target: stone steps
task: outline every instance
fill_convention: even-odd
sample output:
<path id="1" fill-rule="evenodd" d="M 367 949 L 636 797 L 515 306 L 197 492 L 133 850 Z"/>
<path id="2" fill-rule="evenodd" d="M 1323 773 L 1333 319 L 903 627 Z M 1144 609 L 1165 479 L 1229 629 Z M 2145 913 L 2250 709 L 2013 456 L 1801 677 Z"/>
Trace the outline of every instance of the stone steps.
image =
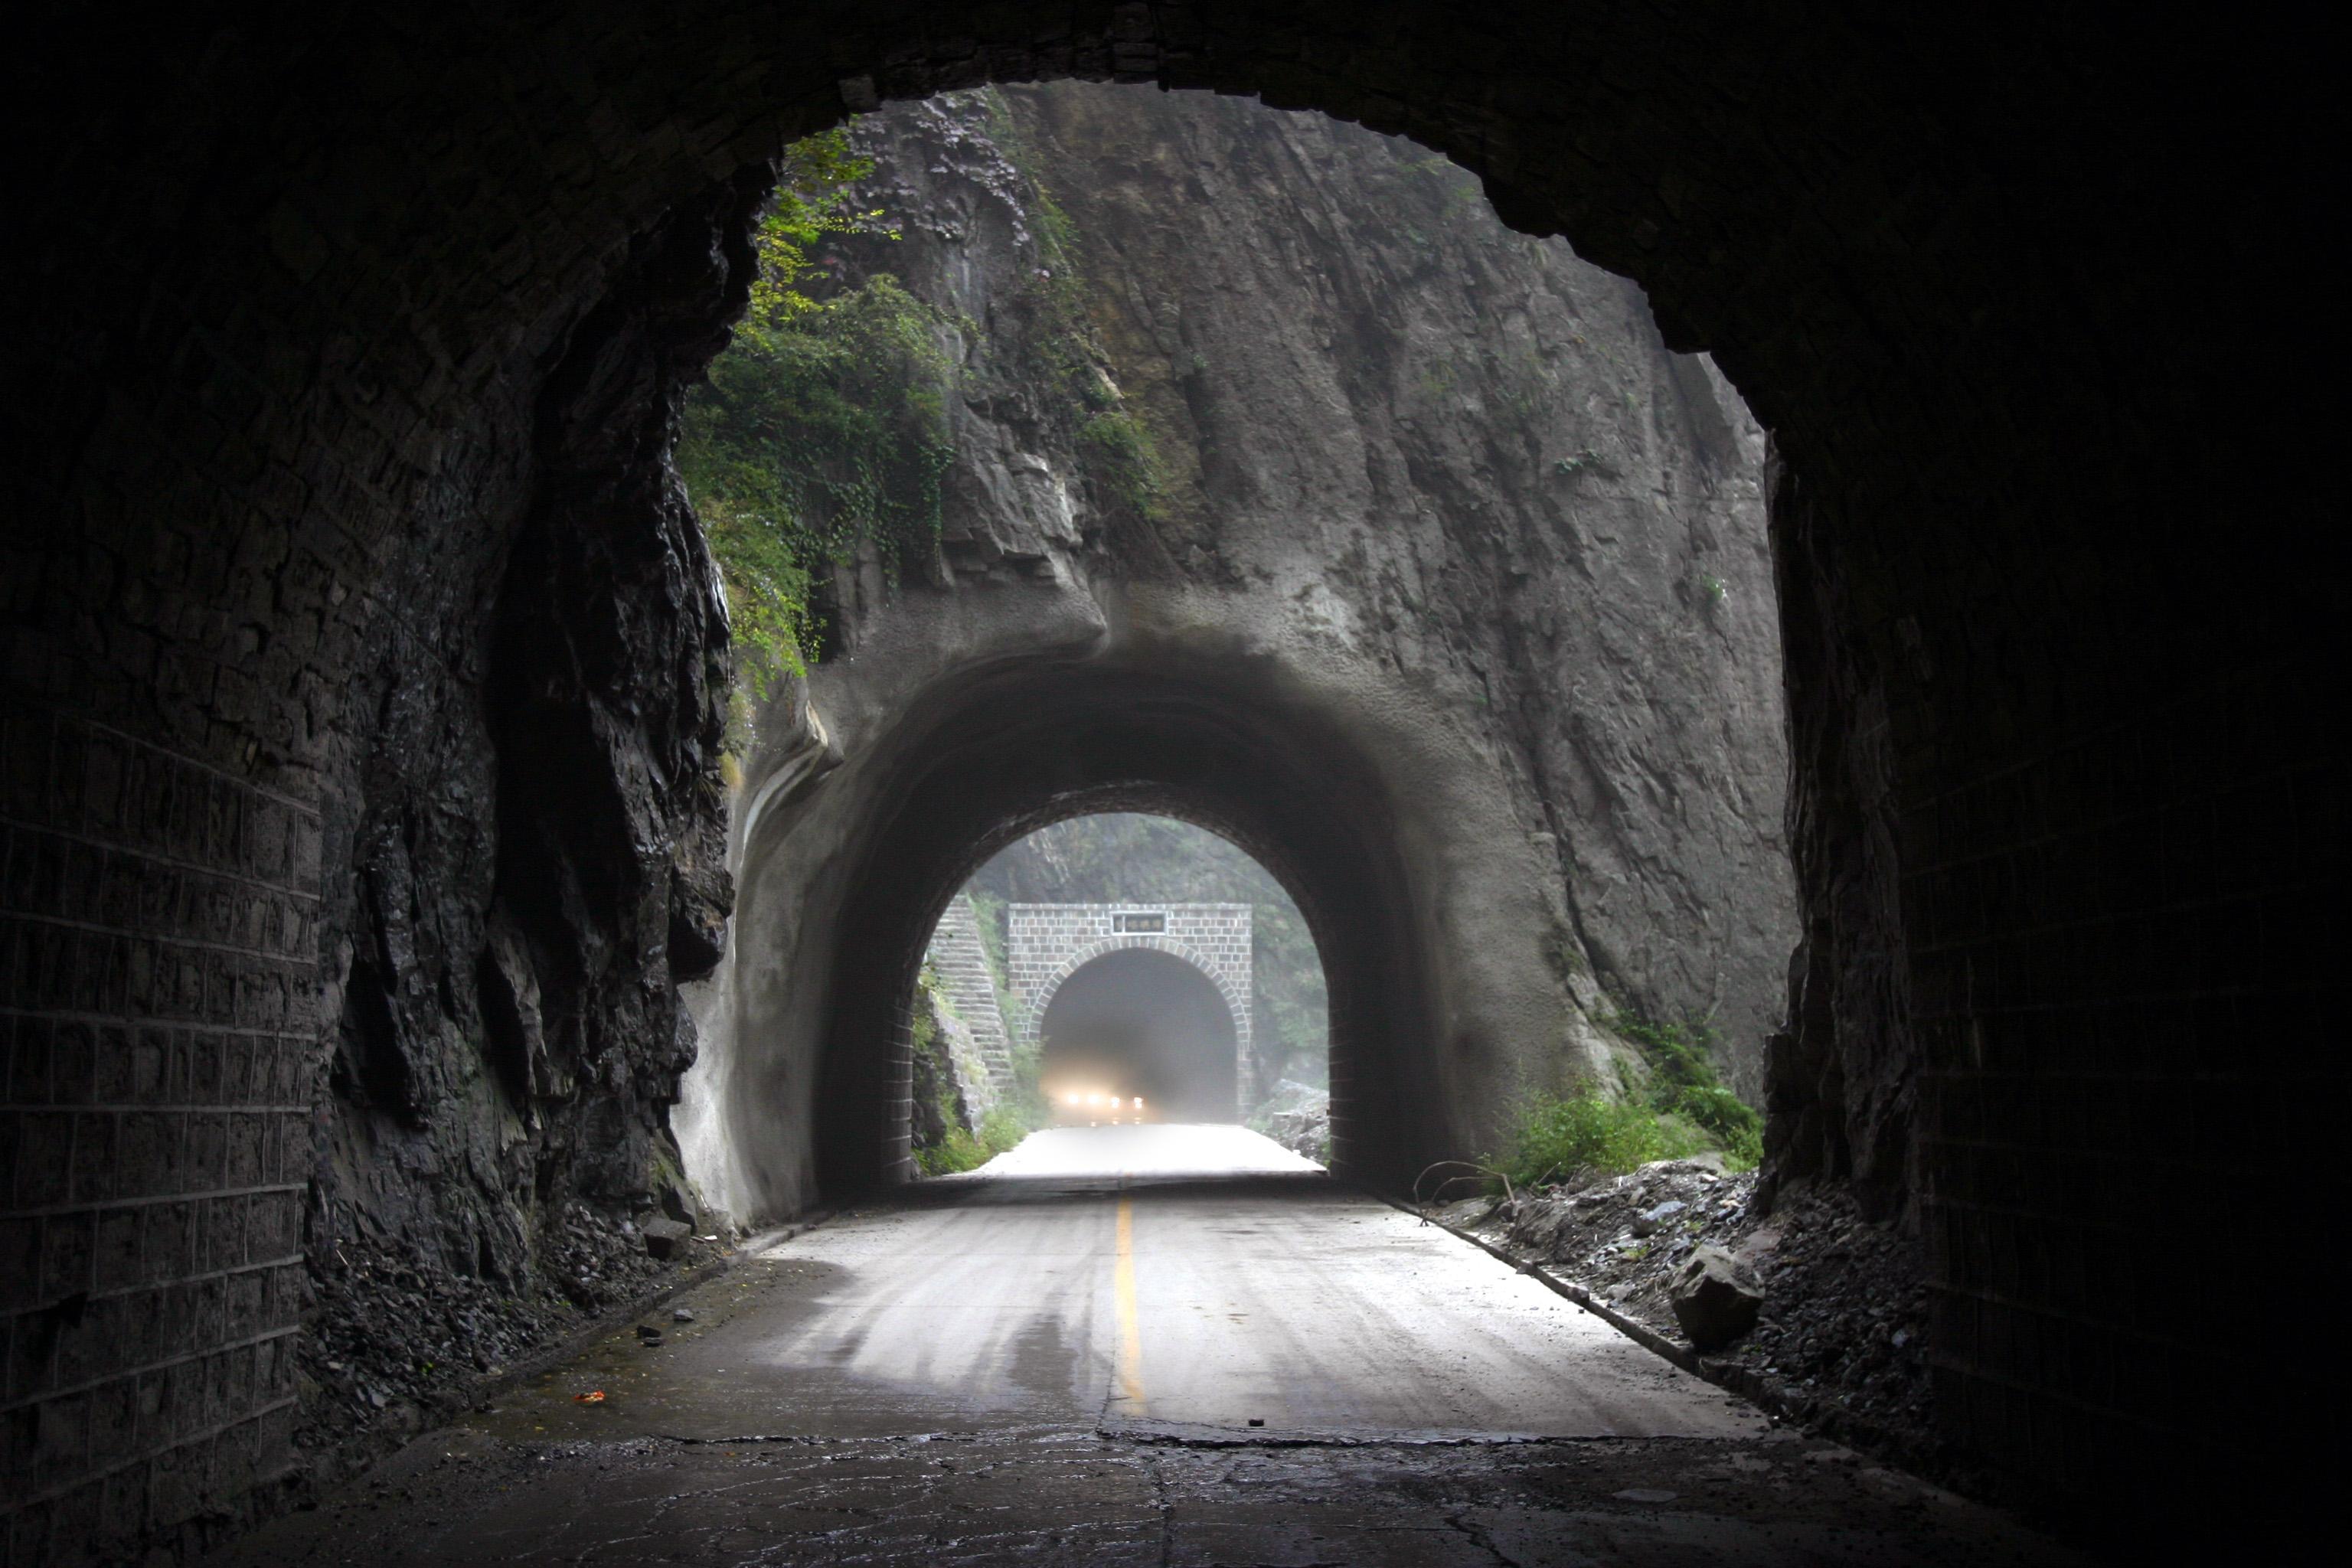
<path id="1" fill-rule="evenodd" d="M 997 1001 L 994 981 L 981 936 L 977 910 L 967 897 L 959 893 L 942 915 L 925 957 L 950 1005 L 974 1037 L 998 1099 L 1010 1094 L 1014 1083 L 1008 1033 Z"/>

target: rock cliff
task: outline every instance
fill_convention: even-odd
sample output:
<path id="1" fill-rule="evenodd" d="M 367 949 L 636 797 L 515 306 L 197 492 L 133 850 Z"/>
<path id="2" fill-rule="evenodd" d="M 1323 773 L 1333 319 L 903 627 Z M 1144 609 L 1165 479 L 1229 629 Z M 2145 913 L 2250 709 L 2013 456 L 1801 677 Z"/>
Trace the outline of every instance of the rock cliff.
<path id="1" fill-rule="evenodd" d="M 1765 1035 L 1782 1015 L 1797 919 L 1782 824 L 1787 762 L 1759 428 L 1708 361 L 1666 351 L 1638 288 L 1498 223 L 1468 175 L 1408 144 L 1319 118 L 1202 96 L 1068 85 L 952 96 L 868 116 L 854 134 L 877 163 L 871 193 L 898 237 L 845 238 L 826 259 L 845 283 L 887 271 L 939 311 L 956 374 L 946 398 L 953 447 L 940 550 L 896 582 L 871 558 L 836 576 L 833 655 L 762 714 L 734 823 L 745 896 L 725 1006 L 683 1117 L 689 1156 L 732 1207 L 785 1207 L 806 1192 L 806 1152 L 773 1128 L 722 1127 L 730 1093 L 805 1113 L 835 938 L 816 918 L 852 875 L 866 798 L 887 787 L 900 725 L 972 673 L 1023 660 L 1111 660 L 1247 673 L 1350 736 L 1393 801 L 1450 1061 L 1473 1104 L 1444 1137 L 1459 1153 L 1493 1140 L 1513 1094 L 1611 1068 L 1614 1010 L 1714 1021 L 1725 1075 L 1759 1099 Z"/>
<path id="2" fill-rule="evenodd" d="M 631 1218 L 687 1217 L 687 1188 L 666 1115 L 696 1046 L 677 984 L 709 973 L 721 955 L 731 891 L 724 862 L 724 794 L 717 771 L 730 670 L 724 609 L 700 531 L 667 460 L 681 387 L 718 349 L 750 282 L 745 226 L 761 191 L 740 181 L 633 244 L 604 303 L 573 325 L 540 396 L 526 448 L 495 452 L 475 500 L 418 518 L 375 616 L 380 657 L 347 695 L 347 784 L 329 818 L 324 984 L 341 1016 L 325 1084 L 306 1239 L 315 1308 L 304 1346 L 306 1441 L 321 1446 L 382 1426 L 401 1433 L 454 1382 L 556 1342 L 568 1325 L 625 1300 L 654 1268 Z"/>

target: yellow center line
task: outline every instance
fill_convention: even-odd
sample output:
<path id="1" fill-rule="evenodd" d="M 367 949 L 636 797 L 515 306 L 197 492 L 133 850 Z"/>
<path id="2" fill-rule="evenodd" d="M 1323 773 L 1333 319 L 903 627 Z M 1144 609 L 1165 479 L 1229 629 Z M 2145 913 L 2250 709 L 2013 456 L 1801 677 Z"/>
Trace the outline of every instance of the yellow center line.
<path id="1" fill-rule="evenodd" d="M 1132 1203 L 1122 1180 L 1116 1220 L 1115 1300 L 1120 1335 L 1119 1391 L 1133 1414 L 1139 1414 L 1145 1398 L 1141 1375 L 1141 1348 L 1132 1247 Z"/>

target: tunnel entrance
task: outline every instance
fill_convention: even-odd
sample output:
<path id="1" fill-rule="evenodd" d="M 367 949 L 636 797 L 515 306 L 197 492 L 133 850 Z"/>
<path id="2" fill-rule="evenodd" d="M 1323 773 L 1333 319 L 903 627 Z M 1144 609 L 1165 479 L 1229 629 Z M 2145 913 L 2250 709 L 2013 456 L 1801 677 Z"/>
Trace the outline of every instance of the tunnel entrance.
<path id="1" fill-rule="evenodd" d="M 1150 813 L 1246 847 L 1292 896 L 1328 982 L 1328 1050 L 1298 1051 L 1239 1004 L 1229 1118 L 1319 1113 L 1318 1163 L 1402 1191 L 1430 1163 L 1511 1138 L 1519 1098 L 1637 1073 L 1616 1016 L 1718 1019 L 1727 1077 L 1752 1100 L 1796 930 L 1781 846 L 1777 625 L 1763 537 L 1763 432 L 1714 365 L 1668 346 L 1639 290 L 1554 245 L 1507 234 L 1466 174 L 1362 130 L 1259 108 L 1066 87 L 943 94 L 796 147 L 782 200 L 827 235 L 814 251 L 760 228 L 764 288 L 801 289 L 791 309 L 761 305 L 686 405 L 678 465 L 738 605 L 775 611 L 742 645 L 805 679 L 757 704 L 739 806 L 735 956 L 680 1115 L 688 1169 L 733 1212 L 777 1215 L 940 1171 L 950 1120 L 977 1132 L 992 1089 L 959 1079 L 920 971 L 975 866 L 1029 835 Z M 1045 979 L 1013 963 L 991 1000 L 1007 1039 L 1040 1049 Z M 992 890 L 1006 905 L 1201 894 L 1116 883 Z M 765 569 L 785 516 L 831 521 L 803 578 Z M 1638 623 L 1689 657 L 1631 658 L 1610 622 L 1638 603 Z M 1293 247 L 1360 279 L 1335 294 L 1303 287 Z M 1503 312 L 1461 279 L 1493 275 L 1530 304 Z M 852 459 L 879 488 L 837 496 L 826 476 Z M 1142 186 L 1194 192 L 1176 229 Z M 1417 542 L 1391 525 L 1406 498 L 1435 531 Z M 1663 766 L 1674 777 L 1674 809 L 1643 783 Z M 1352 412 L 1301 425 L 1307 403 Z M 1678 881 L 1633 874 L 1664 857 Z"/>
<path id="2" fill-rule="evenodd" d="M 1327 983 L 1315 933 L 1281 878 L 1232 838 L 1189 820 L 1160 813 L 1108 810 L 1065 817 L 1014 838 L 968 877 L 932 928 L 910 988 L 911 1160 L 926 1175 L 971 1169 L 1014 1148 L 1032 1131 L 1076 1125 L 1241 1124 L 1318 1165 L 1330 1159 L 1332 1105 Z M 1223 1162 L 1246 1135 L 1235 1128 L 1213 1157 Z"/>
<path id="3" fill-rule="evenodd" d="M 1081 75 L 1254 92 L 1407 133 L 1475 167 L 1515 226 L 1556 231 L 1647 286 L 1675 344 L 1716 343 L 1787 455 L 1772 538 L 1788 618 L 1808 959 L 1773 1070 L 1788 1168 L 1913 1196 L 1937 1245 L 1937 1351 L 1957 1442 L 2070 1493 L 2152 1498 L 2250 1430 L 2295 1431 L 2251 1355 L 2141 1310 L 2176 1289 L 2178 1214 L 2323 1135 L 2258 1111 L 2337 1061 L 2326 1054 L 2344 776 L 2327 744 L 2342 574 L 2309 569 L 2327 493 L 2293 399 L 2260 397 L 2296 326 L 2327 317 L 2305 255 L 2326 186 L 2242 150 L 2244 126 L 2299 145 L 2318 51 L 2268 38 L 2200 95 L 2162 90 L 2211 50 L 2195 28 L 1983 27 L 1965 14 L 1878 22 L 1596 5 L 1558 18 L 1407 3 L 1368 20 L 1328 7 L 906 7 L 855 30 L 821 7 L 701 6 L 524 36 L 489 12 L 429 33 L 332 9 L 287 29 L 185 20 L 170 46 L 127 61 L 53 20 L 34 29 L 26 79 L 62 84 L 26 198 L 43 288 L 22 343 L 31 526 L 9 545 L 10 1109 L 25 1147 L 9 1232 L 19 1340 L 55 1351 L 10 1414 L 47 1433 L 15 1542 L 101 1510 L 158 1531 L 241 1497 L 289 1450 L 305 1263 L 324 1269 L 336 1236 L 392 1235 L 390 1278 L 491 1247 L 520 1263 L 572 1195 L 634 1193 L 688 1047 L 670 988 L 715 964 L 725 902 L 700 672 L 724 628 L 692 603 L 701 549 L 658 482 L 676 383 L 704 360 L 765 154 L 853 110 L 982 79 Z M 741 907 L 767 921 L 791 885 L 823 916 L 761 950 L 727 1100 L 808 1129 L 821 1085 L 848 1125 L 765 1135 L 732 1184 L 752 1213 L 896 1172 L 904 965 L 980 842 L 1094 800 L 1174 799 L 1296 841 L 1289 865 L 1318 894 L 1367 1157 L 1468 1146 L 1444 1091 L 1533 1011 L 1459 1021 L 1487 976 L 1425 938 L 1487 885 L 1350 774 L 1318 795 L 1295 783 L 1294 735 L 1246 733 L 1223 779 L 1118 726 L 1074 746 L 1096 694 L 1186 704 L 1186 743 L 1226 720 L 1148 647 L 1062 693 L 1055 722 L 995 711 L 1039 747 L 1022 789 L 979 728 L 919 716 L 954 754 L 834 724 L 891 759 L 983 773 L 981 805 L 919 773 L 782 873 L 751 873 Z M 195 1422 L 110 1418 L 131 1384 L 257 1352 Z M 174 1321 L 195 1289 L 250 1303 L 169 1344 L 89 1348 L 52 1328 Z M 490 1184 L 459 1172 L 450 1129 L 509 1125 L 502 1082 L 525 1129 Z M 744 837 L 807 793 L 822 736 L 765 773 Z M 566 805 L 488 843 L 481 820 L 494 766 L 501 795 Z M 2227 246 L 2168 243 L 2183 168 Z M 1603 807 L 1635 797 L 1569 757 L 1543 774 Z M 234 1215 L 243 1271 L 183 1240 Z M 1543 470 L 1580 497 L 1605 474 L 1577 447 Z M 1413 595 L 1389 658 L 1419 668 L 1426 597 Z M 341 1126 L 383 1158 L 353 1180 L 325 1141 Z M 2266 526 L 2212 549 L 2211 496 Z M 475 657 L 495 611 L 507 669 L 487 695 Z M 2183 1369 L 2158 1381 L 2116 1372 L 2154 1347 Z M 2284 1240 L 2315 1205 L 2256 1205 Z M 1698 616 L 1748 601 L 1684 579 Z M 1454 805 L 1402 766 L 1394 796 Z M 2193 965 L 2150 936 L 2193 931 Z"/>
<path id="4" fill-rule="evenodd" d="M 1112 951 L 1084 963 L 1054 991 L 1039 1016 L 1040 1084 L 1047 1101 L 1065 1119 L 1092 1110 L 1099 1097 L 1108 1097 L 1113 1118 L 1124 1108 L 1145 1111 L 1159 1121 L 1229 1122 L 1238 1120 L 1239 1042 L 1234 1009 L 1198 963 L 1165 952 L 1139 947 Z"/>

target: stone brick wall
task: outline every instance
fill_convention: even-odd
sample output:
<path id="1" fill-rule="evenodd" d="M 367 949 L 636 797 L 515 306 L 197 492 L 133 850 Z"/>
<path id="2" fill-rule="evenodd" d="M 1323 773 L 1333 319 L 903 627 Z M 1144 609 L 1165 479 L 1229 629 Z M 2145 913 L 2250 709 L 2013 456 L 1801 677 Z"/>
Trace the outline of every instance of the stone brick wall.
<path id="1" fill-rule="evenodd" d="M 0 1310 L 5 1310 L 5 1384 L 0 1405 L 0 1473 L 7 1477 L 10 1561 L 38 1561 L 49 1542 L 95 1539 L 126 1521 L 178 1519 L 282 1477 L 294 1463 L 295 1344 L 303 1300 L 301 1213 L 312 1158 L 311 1088 L 319 1030 L 315 945 L 320 824 L 314 807 L 89 721 L 25 702 L 0 709 L 0 1060 L 6 1064 L 0 1142 L 7 1150 L 8 1217 L 0 1220 Z"/>
<path id="2" fill-rule="evenodd" d="M 1243 1104 L 1252 1103 L 1258 1075 L 1252 1025 L 1255 1003 L 1252 907 L 1244 903 L 1185 903 L 1156 904 L 1016 904 L 1007 907 L 1007 982 L 1023 1008 L 1023 1036 L 1032 1046 L 1041 1043 L 1042 1019 L 1062 984 L 1087 963 L 1110 952 L 1136 947 L 1166 952 L 1195 967 L 1215 984 L 1234 1016 Z M 1121 916 L 1161 916 L 1165 929 L 1156 931 L 1121 930 Z"/>
<path id="3" fill-rule="evenodd" d="M 2276 740 L 2302 722 L 2284 681 L 2219 680 L 2186 689 L 2158 710 L 2061 740 L 2027 767 L 1995 773 L 1906 803 L 1900 826 L 1914 1030 L 1919 1045 L 1918 1163 L 1937 1300 L 1932 1341 L 1941 1404 L 1951 1428 L 2059 1495 L 2118 1488 L 2161 1519 L 2172 1497 L 2212 1483 L 2209 1458 L 2175 1436 L 2184 1414 L 2253 1406 L 2279 1431 L 2312 1430 L 2312 1450 L 2293 1462 L 2331 1466 L 2345 1455 L 2341 1429 L 2303 1429 L 2298 1393 L 2277 1385 L 2281 1300 L 2249 1292 L 2245 1264 L 2271 1258 L 2288 1273 L 2316 1266 L 2311 1216 L 2291 1194 L 2302 1156 L 2340 1140 L 2341 1080 L 2295 1044 L 2341 1036 L 2342 987 L 2330 979 L 2345 932 L 2317 868 L 2344 849 L 2343 782 L 2326 763 L 2282 754 Z M 2143 1456 L 2119 1479 L 2119 1454 Z"/>

